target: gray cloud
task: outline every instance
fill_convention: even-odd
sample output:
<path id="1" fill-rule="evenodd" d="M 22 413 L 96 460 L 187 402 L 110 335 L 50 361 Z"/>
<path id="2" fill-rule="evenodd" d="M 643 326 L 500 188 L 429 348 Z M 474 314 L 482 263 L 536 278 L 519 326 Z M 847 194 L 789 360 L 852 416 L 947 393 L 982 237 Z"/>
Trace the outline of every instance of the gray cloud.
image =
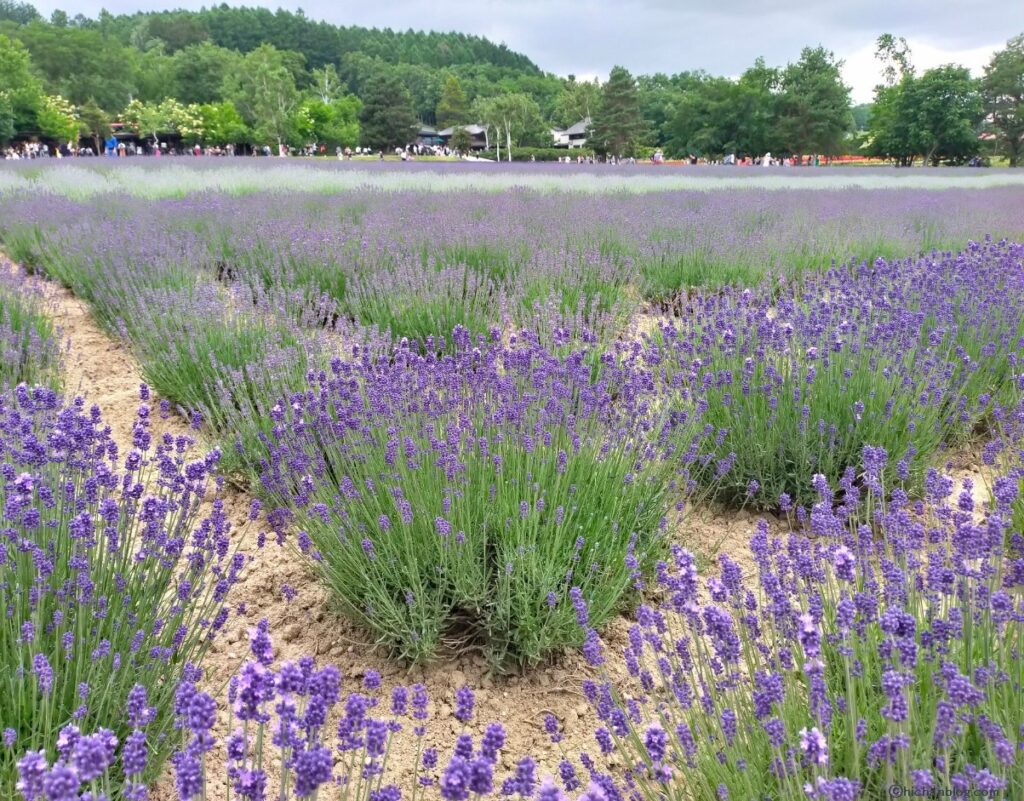
<path id="1" fill-rule="evenodd" d="M 455 30 L 487 36 L 531 57 L 542 69 L 560 74 L 605 75 L 614 64 L 622 64 L 635 73 L 674 72 L 701 68 L 713 74 L 738 75 L 759 55 L 774 65 L 797 59 L 801 46 L 822 44 L 850 63 L 845 76 L 853 86 L 855 98 L 865 99 L 878 73 L 866 52 L 880 33 L 888 31 L 906 37 L 925 54 L 925 61 L 982 61 L 1008 38 L 1024 29 L 1024 3 L 999 0 L 851 0 L 811 3 L 789 0 L 639 0 L 487 0 L 429 3 L 418 0 L 399 0 L 337 4 L 328 0 L 309 0 L 299 3 L 267 3 L 268 7 L 303 8 L 309 17 L 339 23 L 398 29 Z M 114 13 L 167 7 L 168 3 L 149 0 L 108 0 L 105 7 Z M 44 15 L 59 7 L 70 13 L 96 14 L 93 3 L 46 1 L 35 4 Z M 179 0 L 172 5 L 196 9 L 205 4 L 200 0 Z M 977 70 L 981 63 L 967 63 Z"/>

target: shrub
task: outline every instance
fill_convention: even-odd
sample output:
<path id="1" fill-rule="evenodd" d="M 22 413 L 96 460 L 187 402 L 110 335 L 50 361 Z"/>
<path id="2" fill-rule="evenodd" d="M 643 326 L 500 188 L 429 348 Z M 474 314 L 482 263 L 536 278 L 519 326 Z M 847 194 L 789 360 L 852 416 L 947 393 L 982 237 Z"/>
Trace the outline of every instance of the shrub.
<path id="1" fill-rule="evenodd" d="M 1022 634 L 1021 586 L 1024 582 L 1023 539 L 1009 528 L 1009 509 L 1018 491 L 1019 468 L 996 480 L 984 519 L 979 520 L 969 479 L 957 490 L 953 481 L 933 471 L 928 475 L 926 502 L 911 503 L 904 492 L 882 493 L 885 454 L 874 448 L 865 449 L 865 491 L 836 505 L 840 493 L 817 475 L 819 499 L 807 523 L 785 538 L 772 535 L 763 521 L 749 544 L 757 567 L 756 587 L 743 584 L 739 565 L 722 555 L 720 574 L 700 583 L 692 555 L 680 548 L 657 571 L 663 599 L 657 607 L 640 606 L 625 652 L 630 679 L 583 684 L 603 724 L 596 735 L 603 750 L 617 752 L 645 797 L 709 801 L 770 796 L 785 801 L 881 798 L 895 785 L 920 796 L 944 788 L 1016 798 L 1024 792 L 1024 760 L 1017 745 L 1024 718 L 1017 696 Z M 881 535 L 857 522 L 856 505 L 873 514 Z"/>
<path id="2" fill-rule="evenodd" d="M 959 255 L 944 254 L 918 260 L 885 262 L 835 269 L 818 278 L 784 288 L 775 295 L 771 287 L 698 295 L 690 300 L 681 319 L 663 324 L 653 341 L 657 358 L 704 410 L 703 419 L 716 430 L 718 446 L 698 479 L 715 483 L 720 501 L 774 508 L 813 504 L 815 493 L 806 471 L 821 473 L 834 484 L 856 465 L 865 444 L 877 444 L 892 456 L 886 467 L 885 486 L 907 480 L 910 492 L 920 491 L 925 472 L 945 443 L 970 434 L 997 400 L 1011 398 L 1024 335 L 1024 283 L 1019 279 L 1024 250 L 1019 245 L 977 245 Z"/>
<path id="3" fill-rule="evenodd" d="M 381 641 L 409 660 L 430 658 L 443 635 L 482 645 L 493 664 L 504 667 L 534 663 L 552 650 L 578 641 L 568 590 L 577 585 L 599 624 L 615 611 L 660 551 L 669 483 L 679 468 L 668 440 L 669 420 L 656 411 L 650 395 L 653 376 L 606 353 L 597 378 L 583 351 L 556 358 L 528 338 L 513 338 L 507 348 L 456 330 L 448 357 L 400 349 L 389 358 L 351 363 L 337 361 L 304 392 L 282 399 L 275 409 L 271 457 L 261 476 L 261 487 L 280 507 L 273 520 L 281 536 L 290 524 L 299 530 L 298 545 L 309 554 L 345 613 L 377 633 Z"/>
<path id="4" fill-rule="evenodd" d="M 205 798 L 210 778 L 223 779 L 238 798 L 254 801 L 266 798 L 315 798 L 339 786 L 344 798 L 390 801 L 421 796 L 460 799 L 513 795 L 531 799 L 538 784 L 532 758 L 520 758 L 513 773 L 502 780 L 506 734 L 501 723 L 491 722 L 477 744 L 465 728 L 474 717 L 475 697 L 468 687 L 457 688 L 452 706 L 453 750 L 443 763 L 436 747 L 425 747 L 425 723 L 432 718 L 428 693 L 422 685 L 392 687 L 390 697 L 382 697 L 380 674 L 368 670 L 361 687 L 342 696 L 342 675 L 333 664 L 318 669 L 312 656 L 275 665 L 269 630 L 264 619 L 251 634 L 252 657 L 228 682 L 229 734 L 221 740 L 212 732 L 217 718 L 217 700 L 199 689 L 200 671 L 189 670 L 175 689 L 173 705 L 178 730 L 174 755 L 175 797 L 180 801 Z M 103 728 L 93 735 L 81 735 L 75 727 L 63 728 L 58 740 L 106 747 L 58 749 L 60 756 L 53 764 L 43 753 L 29 752 L 18 759 L 20 785 L 26 801 L 42 800 L 46 785 L 60 779 L 73 787 L 67 797 L 75 797 L 85 786 L 102 787 L 110 798 L 110 788 L 125 788 L 125 798 L 145 798 L 145 786 L 137 782 L 137 766 L 145 761 L 152 734 L 144 723 L 136 727 L 117 754 L 117 744 Z M 399 769 L 388 763 L 390 755 L 406 744 L 415 760 Z M 228 756 L 225 767 L 211 763 L 207 756 L 222 744 Z M 94 752 L 86 782 L 78 758 L 81 751 Z M 335 740 L 326 725 L 337 716 Z M 545 797 L 555 801 L 562 797 L 556 793 Z"/>
<path id="5" fill-rule="evenodd" d="M 555 162 L 568 156 L 575 162 L 576 158 L 581 155 L 585 158 L 594 157 L 593 149 L 579 148 L 572 149 L 549 147 L 517 147 L 512 150 L 513 161 L 528 161 L 534 160 L 538 162 Z M 492 160 L 496 159 L 496 153 L 492 151 L 486 151 L 477 154 L 478 156 Z M 506 163 L 508 158 L 503 142 L 502 145 L 502 161 Z"/>
<path id="6" fill-rule="evenodd" d="M 27 282 L 21 274 L 9 272 L 0 265 L 0 392 L 22 383 L 30 385 L 45 385 L 53 389 L 59 389 L 61 385 L 61 356 L 58 335 L 47 311 L 41 292 Z"/>
<path id="7" fill-rule="evenodd" d="M 199 521 L 199 506 L 208 491 L 218 454 L 187 462 L 189 438 L 165 435 L 153 442 L 149 406 L 143 402 L 134 425 L 132 449 L 119 470 L 117 450 L 96 409 L 86 410 L 80 399 L 65 408 L 51 390 L 19 388 L 12 397 L 0 397 L 0 562 L 4 568 L 0 591 L 0 656 L 5 748 L 0 748 L 0 787 L 13 787 L 15 750 L 45 751 L 52 758 L 59 729 L 74 733 L 105 727 L 122 742 L 136 719 L 147 719 L 150 756 L 140 780 L 152 780 L 171 751 L 174 688 L 190 663 L 198 663 L 228 616 L 225 598 L 245 560 L 228 546 L 229 521 L 218 499 L 208 516 Z M 66 736 L 59 748 L 75 747 Z"/>

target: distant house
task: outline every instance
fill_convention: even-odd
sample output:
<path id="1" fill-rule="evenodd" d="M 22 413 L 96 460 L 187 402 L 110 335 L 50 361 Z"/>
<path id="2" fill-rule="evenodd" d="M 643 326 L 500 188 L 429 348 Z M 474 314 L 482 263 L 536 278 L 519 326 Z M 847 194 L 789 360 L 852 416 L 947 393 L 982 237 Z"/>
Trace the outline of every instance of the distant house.
<path id="1" fill-rule="evenodd" d="M 415 143 L 422 146 L 434 146 L 442 143 L 438 135 L 438 131 L 435 127 L 426 125 L 417 125 Z"/>
<path id="2" fill-rule="evenodd" d="M 471 143 L 471 148 L 475 150 L 485 150 L 488 144 L 488 140 L 485 127 L 478 124 L 470 124 L 461 126 L 469 135 Z M 448 145 L 457 127 L 453 126 L 437 132 L 437 136 L 443 144 Z"/>
<path id="3" fill-rule="evenodd" d="M 564 130 L 558 129 L 552 129 L 551 132 L 554 142 L 554 147 L 577 148 L 583 148 L 586 144 L 587 133 L 591 125 L 591 118 L 588 117 Z"/>

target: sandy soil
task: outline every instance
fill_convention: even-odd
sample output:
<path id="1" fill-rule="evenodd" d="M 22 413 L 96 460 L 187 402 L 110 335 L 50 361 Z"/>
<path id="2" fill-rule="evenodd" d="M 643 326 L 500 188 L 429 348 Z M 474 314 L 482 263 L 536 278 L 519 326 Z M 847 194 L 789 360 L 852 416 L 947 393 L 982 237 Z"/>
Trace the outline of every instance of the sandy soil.
<path id="1" fill-rule="evenodd" d="M 279 661 L 314 654 L 320 663 L 334 663 L 347 679 L 343 691 L 352 691 L 369 668 L 384 676 L 382 691 L 387 696 L 394 685 L 421 682 L 429 689 L 434 713 L 427 727 L 426 745 L 438 747 L 444 760 L 461 725 L 450 716 L 455 688 L 466 684 L 476 689 L 477 713 L 470 731 L 478 736 L 490 721 L 501 720 L 510 733 L 503 754 L 503 768 L 511 770 L 520 756 L 529 754 L 537 760 L 541 774 L 554 773 L 564 752 L 597 751 L 592 734 L 596 722 L 579 688 L 582 679 L 593 672 L 577 652 L 521 676 L 491 676 L 482 657 L 474 654 L 451 658 L 426 667 L 408 668 L 389 659 L 368 635 L 331 611 L 327 597 L 296 552 L 270 544 L 259 552 L 255 542 L 259 524 L 246 521 L 251 497 L 237 488 L 225 487 L 224 499 L 235 529 L 233 535 L 252 558 L 232 596 L 233 604 L 244 604 L 244 614 L 233 617 L 204 664 L 206 689 L 223 701 L 225 682 L 248 656 L 247 634 L 261 618 L 268 618 Z M 119 445 L 128 444 L 142 378 L 138 364 L 124 344 L 109 337 L 91 318 L 86 304 L 61 287 L 47 283 L 43 288 L 50 300 L 53 317 L 68 345 L 65 361 L 65 385 L 69 396 L 79 394 L 99 406 Z M 721 548 L 748 569 L 751 565 L 745 544 L 755 525 L 751 515 L 722 515 L 707 511 L 689 518 L 677 538 L 704 557 L 711 558 Z M 629 620 L 622 616 L 606 627 L 604 637 L 610 659 L 606 669 L 614 676 L 625 670 L 617 656 L 626 641 Z M 397 775 L 413 770 L 415 755 L 411 736 L 399 735 L 388 762 Z M 208 790 L 213 798 L 224 796 L 223 752 L 220 748 L 208 757 L 213 765 Z M 550 713 L 558 718 L 566 734 L 560 748 L 551 744 L 543 729 L 544 716 Z M 166 776 L 154 790 L 155 801 L 174 798 L 172 777 Z M 157 425 L 159 430 L 186 431 L 185 421 L 175 418 Z M 285 583 L 298 591 L 290 602 L 281 593 Z M 13 266 L 0 256 L 0 265 L 11 270 Z M 226 729 L 226 712 L 221 712 L 221 729 Z"/>

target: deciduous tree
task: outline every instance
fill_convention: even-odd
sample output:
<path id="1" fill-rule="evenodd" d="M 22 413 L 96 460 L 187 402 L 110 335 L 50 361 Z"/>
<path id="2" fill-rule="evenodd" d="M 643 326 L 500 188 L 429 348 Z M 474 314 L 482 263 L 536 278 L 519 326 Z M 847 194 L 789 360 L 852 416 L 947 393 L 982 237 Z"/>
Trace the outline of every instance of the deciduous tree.
<path id="1" fill-rule="evenodd" d="M 1024 33 L 1008 40 L 1004 49 L 996 53 L 986 67 L 981 87 L 986 112 L 989 116 L 991 127 L 1001 148 L 1007 156 L 1011 167 L 1017 167 L 1024 153 Z"/>

